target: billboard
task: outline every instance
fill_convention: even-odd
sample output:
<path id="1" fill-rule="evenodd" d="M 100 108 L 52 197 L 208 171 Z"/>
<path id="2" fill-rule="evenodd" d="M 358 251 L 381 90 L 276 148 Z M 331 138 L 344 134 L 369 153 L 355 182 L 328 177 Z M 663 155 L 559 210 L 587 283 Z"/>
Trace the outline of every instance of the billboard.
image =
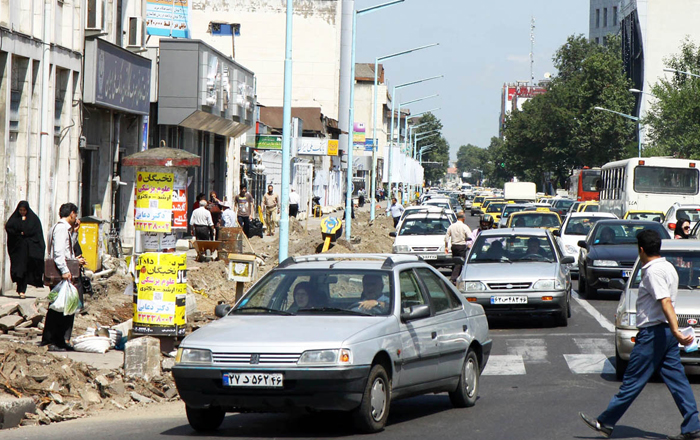
<path id="1" fill-rule="evenodd" d="M 364 123 L 355 122 L 353 128 L 353 144 L 355 148 L 361 148 L 365 146 L 366 138 L 366 131 Z"/>
<path id="2" fill-rule="evenodd" d="M 192 0 L 146 0 L 146 29 L 147 35 L 152 35 L 179 38 L 190 38 L 190 33 L 189 29 L 191 6 Z"/>

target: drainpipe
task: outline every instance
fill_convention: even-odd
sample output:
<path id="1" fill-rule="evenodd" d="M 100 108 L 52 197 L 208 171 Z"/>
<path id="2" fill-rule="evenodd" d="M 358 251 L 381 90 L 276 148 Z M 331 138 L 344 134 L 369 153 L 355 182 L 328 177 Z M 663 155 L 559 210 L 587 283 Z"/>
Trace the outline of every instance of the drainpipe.
<path id="1" fill-rule="evenodd" d="M 51 62 L 51 44 L 50 46 L 52 17 L 54 9 L 54 1 L 48 0 L 44 2 L 43 26 L 42 39 L 43 43 L 42 48 L 42 92 L 41 103 L 42 101 L 40 128 L 41 126 L 40 139 L 40 170 L 39 193 L 39 202 L 38 211 L 45 229 L 55 222 L 51 217 L 51 211 L 48 206 L 49 192 L 55 192 L 57 188 L 51 188 L 50 179 L 50 163 L 52 162 L 50 152 L 50 146 L 52 126 L 51 118 L 53 106 L 50 105 L 50 91 L 49 86 Z"/>

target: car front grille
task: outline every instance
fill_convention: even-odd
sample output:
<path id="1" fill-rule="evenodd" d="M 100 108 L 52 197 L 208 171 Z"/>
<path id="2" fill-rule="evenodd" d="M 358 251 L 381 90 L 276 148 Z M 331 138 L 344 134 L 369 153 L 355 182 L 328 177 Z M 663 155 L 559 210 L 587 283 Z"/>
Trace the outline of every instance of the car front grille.
<path id="1" fill-rule="evenodd" d="M 626 268 L 631 268 L 634 266 L 635 262 L 636 261 L 620 261 L 620 266 Z"/>
<path id="2" fill-rule="evenodd" d="M 677 314 L 678 326 L 680 328 L 684 328 L 689 326 L 697 328 L 700 327 L 700 315 L 696 314 Z M 688 322 L 689 320 L 695 320 L 695 325 Z"/>
<path id="3" fill-rule="evenodd" d="M 296 364 L 302 353 L 229 353 L 213 352 L 212 357 L 215 364 L 257 365 Z"/>
<path id="4" fill-rule="evenodd" d="M 412 247 L 412 251 L 415 252 L 435 252 L 439 250 L 439 247 Z"/>
<path id="5" fill-rule="evenodd" d="M 521 290 L 530 288 L 532 283 L 528 282 L 514 282 L 510 283 L 488 283 L 489 289 L 494 290 L 511 290 L 516 289 Z"/>

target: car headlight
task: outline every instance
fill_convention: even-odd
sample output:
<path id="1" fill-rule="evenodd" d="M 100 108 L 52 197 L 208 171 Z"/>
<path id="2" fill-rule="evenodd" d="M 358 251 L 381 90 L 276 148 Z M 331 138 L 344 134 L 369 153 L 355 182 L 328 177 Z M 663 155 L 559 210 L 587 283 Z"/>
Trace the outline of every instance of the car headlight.
<path id="1" fill-rule="evenodd" d="M 302 354 L 297 363 L 299 365 L 329 365 L 336 364 L 347 365 L 352 364 L 352 355 L 350 350 L 346 349 L 333 349 L 331 350 L 314 350 L 306 351 Z"/>
<path id="2" fill-rule="evenodd" d="M 208 363 L 208 364 L 212 363 L 212 355 L 210 350 L 201 349 L 183 348 L 179 348 L 176 355 L 175 362 L 179 364 L 180 363 L 192 363 L 201 364 Z"/>
<path id="3" fill-rule="evenodd" d="M 535 290 L 560 290 L 564 288 L 562 281 L 558 279 L 542 279 L 534 283 L 533 288 Z"/>
<path id="4" fill-rule="evenodd" d="M 486 286 L 482 282 L 478 281 L 465 281 L 460 283 L 463 285 L 463 289 L 459 289 L 466 292 L 473 291 L 484 291 L 486 290 Z"/>
<path id="5" fill-rule="evenodd" d="M 411 250 L 410 246 L 406 245 L 395 245 L 392 247 L 393 253 L 409 253 L 412 251 Z"/>
<path id="6" fill-rule="evenodd" d="M 569 255 L 575 255 L 579 253 L 578 248 L 575 247 L 571 245 L 565 245 L 565 252 Z"/>
<path id="7" fill-rule="evenodd" d="M 619 265 L 620 264 L 616 261 L 612 260 L 593 260 L 593 266 L 604 267 L 618 267 Z"/>
<path id="8" fill-rule="evenodd" d="M 636 327 L 636 313 L 634 313 L 624 312 L 620 314 L 619 319 L 619 325 L 621 326 L 625 326 Z"/>

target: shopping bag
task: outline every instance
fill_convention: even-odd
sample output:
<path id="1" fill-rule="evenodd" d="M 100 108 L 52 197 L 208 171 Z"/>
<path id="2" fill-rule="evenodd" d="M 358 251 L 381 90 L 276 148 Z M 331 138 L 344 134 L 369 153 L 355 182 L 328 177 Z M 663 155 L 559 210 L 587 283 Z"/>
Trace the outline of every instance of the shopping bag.
<path id="1" fill-rule="evenodd" d="M 51 300 L 50 309 L 62 313 L 66 316 L 75 314 L 82 306 L 77 289 L 72 283 L 66 280 L 64 280 L 54 287 L 48 296 L 49 302 Z"/>

